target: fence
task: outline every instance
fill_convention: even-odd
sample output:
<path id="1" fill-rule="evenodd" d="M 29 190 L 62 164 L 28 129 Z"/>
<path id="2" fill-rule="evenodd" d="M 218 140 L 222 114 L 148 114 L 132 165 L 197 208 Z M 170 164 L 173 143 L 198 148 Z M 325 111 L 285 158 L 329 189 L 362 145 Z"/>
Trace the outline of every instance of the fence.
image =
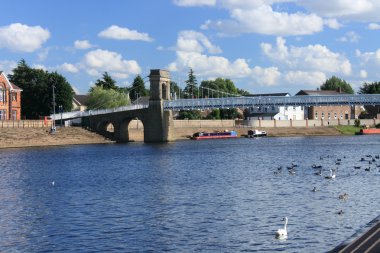
<path id="1" fill-rule="evenodd" d="M 52 126 L 52 121 L 50 120 L 6 120 L 1 120 L 0 123 L 0 127 L 3 128 L 47 128 Z"/>

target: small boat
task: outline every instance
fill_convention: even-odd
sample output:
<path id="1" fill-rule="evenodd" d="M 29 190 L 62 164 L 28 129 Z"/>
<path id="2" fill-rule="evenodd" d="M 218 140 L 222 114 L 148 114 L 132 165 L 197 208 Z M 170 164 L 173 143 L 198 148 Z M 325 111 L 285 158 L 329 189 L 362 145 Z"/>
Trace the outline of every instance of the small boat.
<path id="1" fill-rule="evenodd" d="M 193 134 L 190 138 L 194 140 L 207 139 L 213 139 L 232 138 L 237 138 L 237 132 L 235 131 L 229 131 L 225 130 L 227 131 L 217 132 L 219 131 L 213 132 L 198 132 Z"/>
<path id="2" fill-rule="evenodd" d="M 261 131 L 256 129 L 254 130 L 249 130 L 247 136 L 249 138 L 258 137 L 262 137 L 267 136 L 267 135 L 266 131 Z"/>

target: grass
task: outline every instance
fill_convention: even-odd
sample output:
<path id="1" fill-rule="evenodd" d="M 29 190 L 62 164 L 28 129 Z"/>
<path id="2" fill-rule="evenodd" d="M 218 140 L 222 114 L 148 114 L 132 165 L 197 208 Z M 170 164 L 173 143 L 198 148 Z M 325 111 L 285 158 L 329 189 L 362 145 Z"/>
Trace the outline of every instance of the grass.
<path id="1" fill-rule="evenodd" d="M 358 132 L 360 131 L 361 127 L 351 126 L 336 126 L 334 127 L 344 135 L 354 135 Z"/>

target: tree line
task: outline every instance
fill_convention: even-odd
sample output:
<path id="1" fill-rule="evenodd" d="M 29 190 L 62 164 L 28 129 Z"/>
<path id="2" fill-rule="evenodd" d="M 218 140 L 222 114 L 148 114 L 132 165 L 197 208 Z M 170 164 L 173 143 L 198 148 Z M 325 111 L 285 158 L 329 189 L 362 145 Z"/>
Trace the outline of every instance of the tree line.
<path id="1" fill-rule="evenodd" d="M 71 85 L 63 76 L 56 72 L 49 72 L 45 70 L 31 68 L 23 58 L 13 70 L 13 74 L 8 74 L 8 79 L 22 89 L 21 98 L 22 99 L 21 108 L 23 118 L 30 119 L 36 119 L 53 113 L 53 89 L 54 89 L 56 113 L 60 110 L 64 112 L 71 111 L 73 107 L 73 98 L 75 94 Z M 144 79 L 138 74 L 134 79 L 131 87 L 122 87 L 118 86 L 115 80 L 105 71 L 101 79 L 97 79 L 92 87 L 88 90 L 86 105 L 89 110 L 104 109 L 128 105 L 142 97 L 149 96 L 149 89 L 146 88 Z M 214 80 L 203 80 L 199 85 L 194 71 L 190 68 L 188 73 L 188 77 L 185 82 L 186 86 L 183 89 L 175 82 L 171 80 L 170 91 L 173 98 L 211 98 L 231 96 L 242 96 L 251 94 L 247 91 L 236 87 L 232 80 L 218 77 Z M 199 119 L 203 118 L 212 119 L 234 119 L 243 117 L 235 107 L 231 109 L 216 109 L 204 115 L 199 110 L 189 111 L 181 111 L 175 116 L 179 119 Z M 320 86 L 321 90 L 336 90 L 341 89 L 344 93 L 354 94 L 354 91 L 349 83 L 333 75 Z M 358 92 L 360 94 L 380 94 L 380 82 L 374 82 L 370 83 L 363 83 Z M 366 114 L 362 117 L 372 117 L 380 112 L 380 106 L 366 106 Z"/>

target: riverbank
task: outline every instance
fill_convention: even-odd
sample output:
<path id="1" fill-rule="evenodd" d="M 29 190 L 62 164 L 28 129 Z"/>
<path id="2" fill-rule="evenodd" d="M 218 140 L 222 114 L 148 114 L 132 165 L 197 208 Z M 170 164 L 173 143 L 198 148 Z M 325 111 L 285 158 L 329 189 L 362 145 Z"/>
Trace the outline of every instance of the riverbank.
<path id="1" fill-rule="evenodd" d="M 102 136 L 79 127 L 69 127 L 65 128 L 58 128 L 55 134 L 49 134 L 49 128 L 4 128 L 0 129 L 0 148 L 9 148 L 25 147 L 46 146 L 67 145 L 84 144 L 111 143 L 113 142 L 106 139 Z"/>
<path id="2" fill-rule="evenodd" d="M 80 127 L 69 127 L 65 128 L 58 128 L 55 134 L 49 134 L 49 128 L 2 128 L 0 131 L 0 148 L 10 148 L 25 147 L 46 146 L 67 145 L 90 144 L 97 144 L 114 143 L 114 142 L 98 134 L 84 129 Z M 261 129 L 267 131 L 268 136 L 312 136 L 341 135 L 341 133 L 336 129 L 332 127 L 297 128 L 263 128 Z M 227 128 L 177 128 L 175 131 L 175 137 L 177 140 L 186 139 L 194 133 L 201 131 L 222 131 Z M 132 141 L 143 141 L 143 129 L 129 129 L 130 139 Z M 248 128 L 235 127 L 227 129 L 237 131 L 238 135 L 241 136 L 247 134 Z"/>

